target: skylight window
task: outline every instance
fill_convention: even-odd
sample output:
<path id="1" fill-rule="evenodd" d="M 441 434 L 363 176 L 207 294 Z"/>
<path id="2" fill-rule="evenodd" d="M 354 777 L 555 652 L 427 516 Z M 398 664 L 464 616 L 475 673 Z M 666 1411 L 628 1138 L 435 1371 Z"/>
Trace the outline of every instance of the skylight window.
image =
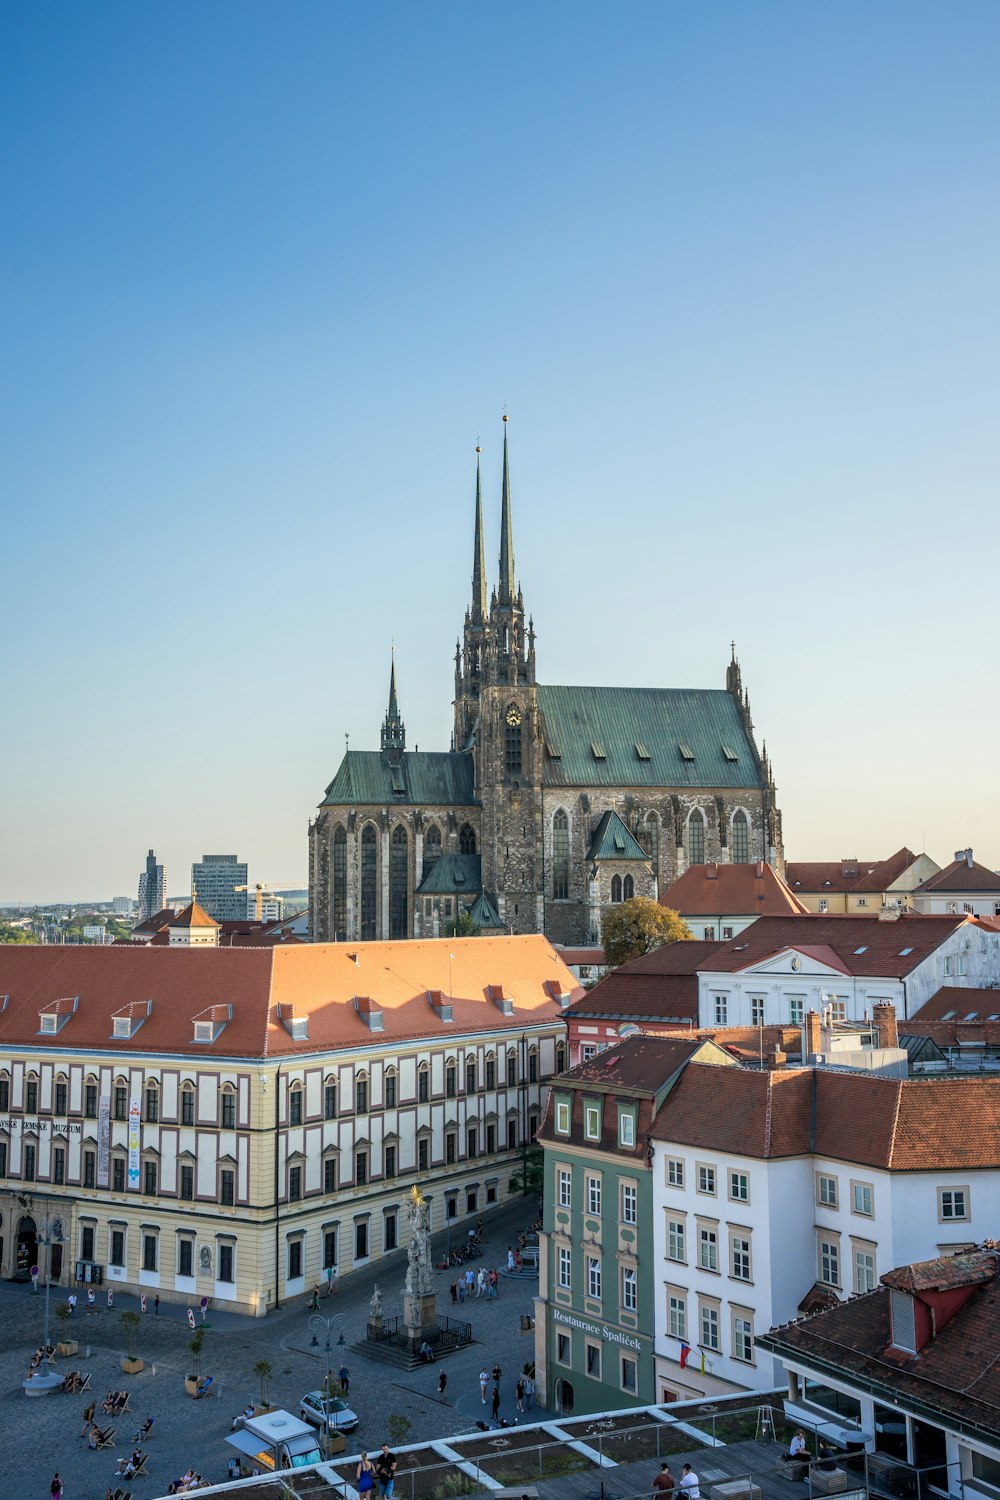
<path id="1" fill-rule="evenodd" d="M 635 742 L 635 748 L 637 755 L 640 760 L 649 761 L 651 758 L 649 751 L 643 742 Z"/>
<path id="2" fill-rule="evenodd" d="M 1000 1020 L 1000 1013 L 994 1013 L 989 1015 L 987 1019 L 988 1021 L 993 1022 Z"/>
<path id="3" fill-rule="evenodd" d="M 954 1019 L 956 1015 L 956 1010 L 951 1010 L 947 1012 L 942 1016 L 943 1020 L 949 1021 Z"/>
<path id="4" fill-rule="evenodd" d="M 913 950 L 912 947 L 905 947 L 900 951 L 899 956 L 907 956 L 911 954 Z"/>
<path id="5" fill-rule="evenodd" d="M 693 762 L 695 758 L 694 753 L 686 743 L 680 741 L 679 746 L 680 753 L 683 759 L 687 762 Z"/>
<path id="6" fill-rule="evenodd" d="M 591 742 L 591 748 L 594 759 L 598 760 L 602 760 L 606 759 L 606 753 L 602 744 L 598 742 Z"/>
<path id="7" fill-rule="evenodd" d="M 738 755 L 730 746 L 723 744 L 722 747 L 722 751 L 725 759 L 729 762 L 738 762 Z"/>
<path id="8" fill-rule="evenodd" d="M 969 1013 L 964 1017 L 965 1021 L 972 1021 L 976 1019 L 978 1015 L 978 1011 L 974 1011 Z"/>
<path id="9" fill-rule="evenodd" d="M 860 955 L 868 951 L 868 945 L 863 945 L 852 951 L 855 956 Z"/>

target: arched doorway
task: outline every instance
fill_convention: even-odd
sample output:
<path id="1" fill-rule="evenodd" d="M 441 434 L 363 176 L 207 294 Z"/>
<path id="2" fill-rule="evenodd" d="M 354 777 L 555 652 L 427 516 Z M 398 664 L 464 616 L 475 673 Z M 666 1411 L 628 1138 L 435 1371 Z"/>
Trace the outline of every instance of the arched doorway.
<path id="1" fill-rule="evenodd" d="M 556 1383 L 555 1394 L 556 1410 L 563 1416 L 568 1416 L 573 1413 L 574 1405 L 574 1396 L 572 1383 L 564 1378 L 559 1378 Z"/>
<path id="2" fill-rule="evenodd" d="M 16 1253 L 14 1271 L 14 1278 L 18 1280 L 30 1280 L 30 1268 L 38 1264 L 37 1257 L 38 1253 L 36 1224 L 32 1217 L 26 1215 L 21 1218 L 16 1233 Z"/>

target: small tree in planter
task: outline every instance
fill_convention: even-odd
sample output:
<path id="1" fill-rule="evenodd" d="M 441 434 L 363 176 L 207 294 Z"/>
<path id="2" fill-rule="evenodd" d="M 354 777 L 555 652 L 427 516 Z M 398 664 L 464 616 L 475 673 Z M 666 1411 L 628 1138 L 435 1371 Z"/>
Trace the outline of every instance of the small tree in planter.
<path id="1" fill-rule="evenodd" d="M 141 1372 L 144 1368 L 144 1361 L 137 1356 L 137 1332 L 140 1321 L 139 1315 L 132 1310 L 121 1312 L 119 1320 L 127 1341 L 127 1354 L 122 1361 L 122 1368 L 125 1373 L 132 1374 Z"/>
<path id="2" fill-rule="evenodd" d="M 270 1404 L 269 1383 L 272 1372 L 272 1365 L 266 1358 L 257 1361 L 253 1367 L 253 1374 L 258 1379 L 260 1388 L 260 1403 L 263 1409 L 269 1408 Z"/>
<path id="3" fill-rule="evenodd" d="M 386 1424 L 391 1443 L 395 1446 L 404 1445 L 412 1426 L 410 1419 L 402 1413 L 392 1413 L 387 1417 Z"/>
<path id="4" fill-rule="evenodd" d="M 200 1325 L 187 1346 L 192 1358 L 192 1373 L 186 1377 L 185 1386 L 187 1393 L 193 1396 L 197 1394 L 198 1385 L 201 1375 L 201 1358 L 206 1329 Z"/>
<path id="5" fill-rule="evenodd" d="M 59 1321 L 61 1330 L 58 1346 L 58 1352 L 61 1357 L 70 1357 L 78 1352 L 78 1345 L 77 1341 L 67 1336 L 67 1325 L 72 1315 L 70 1307 L 65 1301 L 56 1306 L 55 1314 Z"/>

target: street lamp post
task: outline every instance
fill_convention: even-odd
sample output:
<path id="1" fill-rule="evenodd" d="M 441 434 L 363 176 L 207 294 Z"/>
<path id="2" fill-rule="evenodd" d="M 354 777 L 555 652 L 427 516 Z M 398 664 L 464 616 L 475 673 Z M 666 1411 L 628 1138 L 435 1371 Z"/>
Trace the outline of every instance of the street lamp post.
<path id="1" fill-rule="evenodd" d="M 326 1404 L 332 1399 L 331 1358 L 331 1328 L 339 1327 L 338 1347 L 343 1347 L 345 1343 L 343 1327 L 347 1320 L 347 1314 L 339 1313 L 328 1317 L 317 1314 L 310 1317 L 309 1324 L 312 1334 L 310 1347 L 319 1348 L 318 1333 L 325 1329 L 325 1349 L 327 1371 L 323 1393 L 324 1445 L 326 1460 L 330 1458 L 329 1436 L 330 1432 L 330 1413 Z"/>
<path id="2" fill-rule="evenodd" d="M 54 1243 L 62 1243 L 62 1236 L 53 1236 L 51 1221 L 46 1219 L 43 1234 L 37 1241 L 38 1249 L 48 1251 L 48 1260 L 45 1269 L 45 1285 L 42 1357 L 38 1370 L 23 1382 L 23 1389 L 26 1395 L 34 1397 L 48 1394 L 62 1387 L 62 1378 L 51 1369 L 48 1356 L 51 1265 L 51 1248 Z"/>

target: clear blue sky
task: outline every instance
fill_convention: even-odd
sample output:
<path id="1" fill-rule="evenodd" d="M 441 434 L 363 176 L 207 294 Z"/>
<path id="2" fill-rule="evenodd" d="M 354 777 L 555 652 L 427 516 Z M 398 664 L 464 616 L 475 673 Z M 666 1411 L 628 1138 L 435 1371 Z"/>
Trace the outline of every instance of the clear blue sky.
<path id="1" fill-rule="evenodd" d="M 943 861 L 962 844 L 997 865 L 996 521 L 1000 222 L 1000 6 L 989 2 L 572 4 L 64 3 L 24 0 L 5 9 L 0 50 L 2 574 L 6 678 L 0 900 L 131 894 L 152 844 L 179 893 L 202 852 L 237 851 L 256 880 L 305 882 L 307 823 L 344 749 L 377 745 L 393 635 L 409 745 L 448 748 L 453 648 L 469 593 L 474 450 L 480 431 L 495 575 L 501 410 L 509 403 L 517 569 L 537 628 L 542 681 L 721 686 L 731 636 L 737 639 L 757 723 L 775 763 L 789 857 L 882 856 L 906 841 Z"/>

